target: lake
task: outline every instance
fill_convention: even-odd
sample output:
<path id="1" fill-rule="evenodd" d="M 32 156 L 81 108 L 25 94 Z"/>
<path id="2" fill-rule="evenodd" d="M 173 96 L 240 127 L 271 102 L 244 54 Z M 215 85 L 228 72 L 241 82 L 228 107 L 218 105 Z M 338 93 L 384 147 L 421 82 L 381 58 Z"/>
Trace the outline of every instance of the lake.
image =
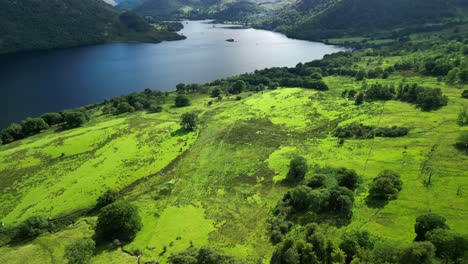
<path id="1" fill-rule="evenodd" d="M 141 43 L 115 43 L 75 48 L 17 54 L 0 57 L 0 127 L 4 127 L 10 123 L 19 121 L 29 116 L 37 116 L 45 112 L 68 109 L 102 101 L 104 99 L 150 88 L 165 91 L 174 90 L 177 83 L 201 83 L 269 67 L 294 66 L 298 63 L 321 58 L 325 55 L 343 50 L 343 48 L 312 42 L 290 39 L 281 34 L 262 30 L 250 29 L 232 29 L 226 25 L 210 24 L 205 21 L 184 21 L 184 28 L 180 33 L 186 36 L 186 40 L 155 44 Z M 226 42 L 231 37 L 235 42 Z"/>

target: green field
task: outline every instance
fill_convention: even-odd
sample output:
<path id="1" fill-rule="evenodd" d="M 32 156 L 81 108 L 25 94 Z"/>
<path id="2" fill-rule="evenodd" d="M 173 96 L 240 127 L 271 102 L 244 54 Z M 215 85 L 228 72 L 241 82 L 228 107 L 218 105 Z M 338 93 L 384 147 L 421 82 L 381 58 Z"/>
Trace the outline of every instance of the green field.
<path id="1" fill-rule="evenodd" d="M 356 106 L 353 101 L 342 98 L 340 93 L 346 89 L 359 89 L 363 83 L 350 77 L 330 76 L 324 78 L 331 91 L 321 92 L 299 88 L 283 88 L 261 92 L 243 92 L 240 101 L 229 95 L 218 101 L 205 94 L 191 94 L 192 106 L 174 109 L 171 94 L 161 113 L 138 112 L 116 116 L 104 115 L 100 109 L 93 110 L 91 121 L 80 128 L 63 131 L 52 128 L 38 135 L 0 147 L 0 220 L 7 228 L 17 225 L 30 216 L 41 215 L 55 219 L 94 207 L 97 198 L 108 188 L 121 190 L 127 200 L 138 206 L 144 226 L 132 243 L 124 246 L 124 250 L 110 250 L 105 246 L 99 247 L 92 263 L 136 263 L 136 252 L 142 252 L 142 261 L 158 260 L 165 264 L 169 254 L 185 250 L 192 244 L 197 247 L 208 245 L 228 255 L 236 256 L 251 263 L 268 263 L 274 249 L 269 239 L 268 220 L 274 207 L 288 189 L 281 181 L 286 175 L 291 157 L 303 155 L 312 168 L 341 167 L 353 169 L 363 178 L 357 190 L 351 225 L 332 229 L 336 236 L 348 231 L 365 229 L 378 236 L 401 245 L 413 241 L 415 217 L 431 211 L 444 216 L 453 231 L 468 236 L 468 196 L 457 194 L 458 190 L 468 190 L 468 157 L 452 147 L 461 131 L 468 128 L 457 125 L 457 116 L 462 106 L 468 104 L 460 95 L 466 85 L 451 86 L 432 77 L 402 72 L 392 75 L 388 79 L 367 80 L 371 82 L 398 84 L 403 81 L 441 89 L 449 98 L 449 105 L 433 112 L 423 112 L 413 105 L 398 101 L 374 102 Z M 0 247 L 0 263 L 24 263 L 23 259 L 35 259 L 37 263 L 65 263 L 63 248 L 76 238 L 92 236 L 97 216 L 85 215 L 72 224 L 53 233 L 45 234 L 25 244 L 10 244 Z M 368 185 L 385 168 L 401 173 L 404 184 L 398 199 L 381 208 L 369 208 L 365 202 Z M 332 133 L 336 127 L 354 122 L 380 127 L 396 125 L 411 128 L 408 136 L 398 138 L 350 139 L 340 145 Z M 193 132 L 181 132 L 179 122 L 180 114 L 194 111 L 200 118 L 199 128 Z M 356 67 L 373 67 L 377 60 L 363 58 Z M 432 185 L 424 186 L 428 168 L 433 172 Z M 382 65 L 396 63 L 401 57 L 386 57 Z M 306 178 L 315 175 L 311 168 Z"/>

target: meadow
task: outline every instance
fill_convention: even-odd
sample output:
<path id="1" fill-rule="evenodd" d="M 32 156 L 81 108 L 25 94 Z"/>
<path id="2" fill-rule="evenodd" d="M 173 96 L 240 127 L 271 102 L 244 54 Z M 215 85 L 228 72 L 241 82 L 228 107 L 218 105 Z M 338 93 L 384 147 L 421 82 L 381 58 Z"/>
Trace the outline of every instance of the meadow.
<path id="1" fill-rule="evenodd" d="M 170 94 L 160 113 L 137 112 L 115 116 L 104 115 L 100 109 L 93 110 L 91 121 L 80 128 L 62 131 L 52 128 L 40 134 L 0 147 L 0 221 L 7 227 L 15 226 L 32 215 L 42 215 L 55 219 L 92 208 L 101 194 L 109 188 L 120 190 L 125 199 L 138 206 L 144 224 L 134 241 L 120 249 L 111 250 L 101 245 L 92 263 L 136 263 L 136 255 L 141 254 L 143 262 L 157 260 L 165 264 L 170 254 L 185 250 L 191 245 L 198 247 L 208 245 L 226 254 L 238 257 L 250 263 L 268 263 L 273 251 L 268 228 L 272 210 L 289 187 L 281 182 L 286 176 L 291 158 L 298 155 L 305 157 L 311 168 L 305 178 L 310 178 L 322 167 L 355 169 L 362 179 L 356 194 L 352 222 L 346 226 L 330 228 L 335 240 L 344 232 L 365 229 L 377 236 L 398 244 L 409 244 L 414 238 L 414 225 L 416 217 L 424 213 L 433 212 L 444 216 L 452 230 L 468 236 L 468 196 L 462 192 L 468 189 L 468 157 L 453 147 L 461 131 L 468 129 L 457 124 L 457 117 L 462 106 L 468 104 L 460 95 L 467 85 L 448 85 L 434 77 L 398 71 L 386 79 L 366 80 L 370 84 L 374 82 L 399 85 L 402 81 L 440 89 L 449 97 L 449 104 L 436 111 L 424 112 L 410 104 L 398 101 L 367 102 L 359 106 L 340 95 L 345 90 L 359 90 L 363 82 L 344 76 L 329 76 L 322 78 L 331 90 L 323 92 L 299 88 L 283 88 L 258 92 L 243 92 L 240 97 L 226 96 L 221 100 L 210 98 L 208 94 L 190 94 L 191 106 L 176 109 L 172 106 L 175 93 Z M 24 263 L 24 259 L 35 259 L 37 263 L 65 263 L 63 248 L 77 238 L 93 236 L 96 215 L 86 214 L 56 232 L 44 234 L 26 243 L 0 245 L 0 263 Z M 369 183 L 384 169 L 390 169 L 402 174 L 403 188 L 397 200 L 391 201 L 383 208 L 370 208 L 365 201 Z M 410 128 L 408 136 L 397 138 L 347 139 L 341 145 L 333 134 L 334 129 L 354 122 L 378 127 L 401 126 Z M 180 131 L 179 118 L 184 112 L 195 112 L 199 117 L 199 127 L 195 132 Z M 379 60 L 369 56 L 356 63 L 358 67 L 374 68 Z M 380 64 L 392 64 L 401 57 L 386 57 Z M 432 176 L 432 184 L 426 185 L 429 170 Z"/>

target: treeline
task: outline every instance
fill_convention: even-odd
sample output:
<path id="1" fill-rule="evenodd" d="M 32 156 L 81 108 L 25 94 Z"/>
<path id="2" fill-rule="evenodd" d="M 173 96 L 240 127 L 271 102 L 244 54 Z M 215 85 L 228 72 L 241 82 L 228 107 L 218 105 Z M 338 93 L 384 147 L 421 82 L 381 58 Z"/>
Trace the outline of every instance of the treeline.
<path id="1" fill-rule="evenodd" d="M 19 123 L 12 123 L 6 128 L 0 131 L 0 144 L 7 144 L 17 140 L 25 138 L 39 133 L 44 130 L 46 130 L 50 127 L 58 125 L 64 128 L 76 128 L 89 121 L 89 116 L 85 109 L 80 109 L 76 110 L 69 110 L 59 113 L 46 113 L 37 118 L 27 118 Z"/>
<path id="2" fill-rule="evenodd" d="M 397 137 L 402 137 L 408 135 L 409 129 L 405 127 L 391 126 L 393 127 L 374 127 L 361 124 L 357 123 L 353 123 L 348 125 L 336 128 L 334 132 L 334 136 L 343 139 L 347 139 L 351 138 L 358 139 L 370 139 L 376 137 L 388 137 L 392 138 Z"/>
<path id="3" fill-rule="evenodd" d="M 396 89 L 394 85 L 373 84 L 369 86 L 365 82 L 359 93 L 348 91 L 348 95 L 352 93 L 357 95 L 348 98 L 355 100 L 355 104 L 359 105 L 365 102 L 380 101 L 397 100 L 415 105 L 423 111 L 429 111 L 436 110 L 448 104 L 448 97 L 442 94 L 441 88 L 428 88 L 420 86 L 416 83 L 412 84 L 400 84 Z"/>

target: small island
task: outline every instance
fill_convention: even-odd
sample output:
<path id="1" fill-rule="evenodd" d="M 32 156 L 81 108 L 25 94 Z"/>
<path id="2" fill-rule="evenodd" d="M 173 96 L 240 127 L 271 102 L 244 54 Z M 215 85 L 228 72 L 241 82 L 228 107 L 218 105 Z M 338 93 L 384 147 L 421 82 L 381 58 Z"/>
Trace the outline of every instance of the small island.
<path id="1" fill-rule="evenodd" d="M 228 42 L 232 42 L 236 41 L 232 38 L 230 38 L 225 40 Z"/>

